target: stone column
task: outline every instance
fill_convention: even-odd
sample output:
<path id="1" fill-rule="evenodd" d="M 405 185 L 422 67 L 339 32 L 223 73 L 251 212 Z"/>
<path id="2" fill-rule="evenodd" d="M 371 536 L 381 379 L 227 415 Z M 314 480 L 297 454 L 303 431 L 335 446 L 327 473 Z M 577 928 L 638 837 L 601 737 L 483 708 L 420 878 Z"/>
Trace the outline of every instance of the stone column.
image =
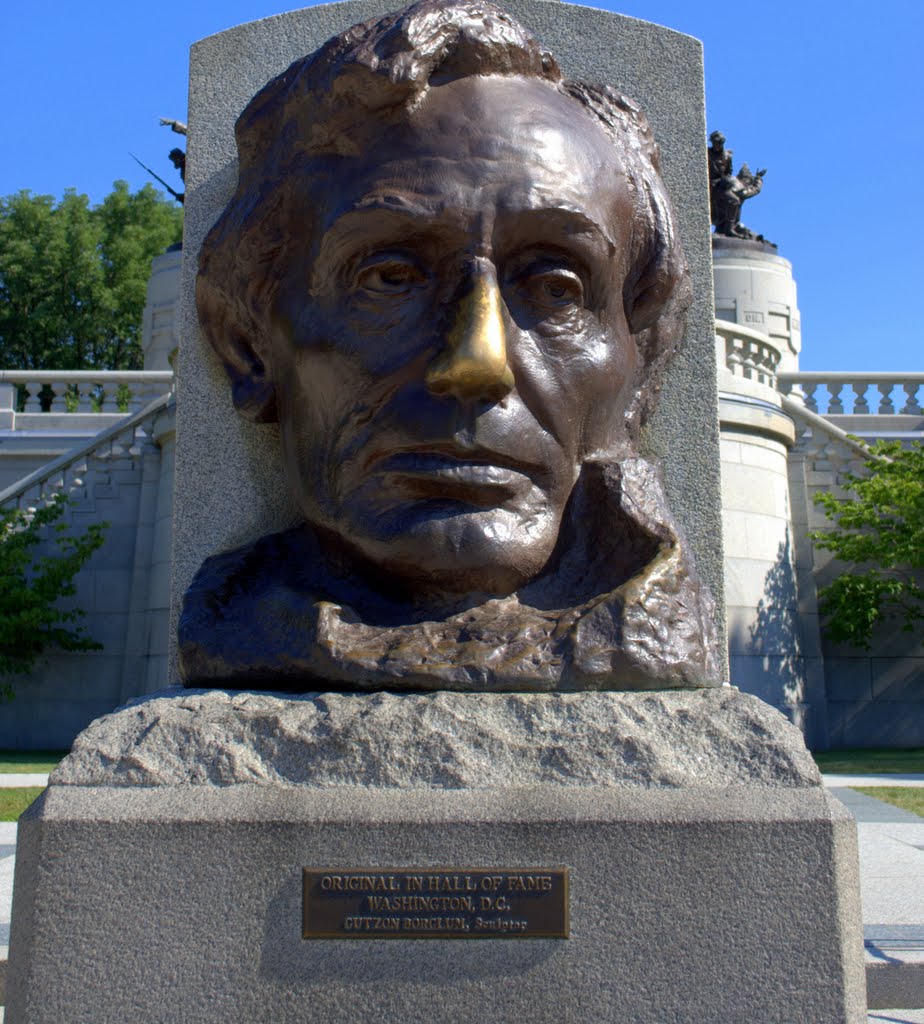
<path id="1" fill-rule="evenodd" d="M 16 390 L 13 384 L 0 384 L 0 429 L 12 429 L 15 421 L 15 404 Z"/>
<path id="2" fill-rule="evenodd" d="M 799 369 L 798 361 L 801 348 L 801 327 L 795 283 L 790 262 L 777 254 L 776 249 L 767 244 L 713 235 L 714 286 L 716 318 L 751 328 L 767 335 L 780 356 L 777 372 L 793 372 Z"/>
<path id="3" fill-rule="evenodd" d="M 145 370 L 172 370 L 178 346 L 176 317 L 180 286 L 180 273 L 182 261 L 182 248 L 177 244 L 152 260 L 151 274 L 148 283 L 142 330 L 142 344 Z"/>
<path id="4" fill-rule="evenodd" d="M 824 722 L 824 707 L 811 717 L 810 693 L 823 690 L 816 630 L 808 638 L 802 629 L 787 466 L 788 452 L 795 440 L 794 422 L 783 412 L 775 384 L 777 371 L 798 369 L 799 321 L 790 264 L 766 244 L 735 239 L 713 238 L 723 493 L 723 525 L 731 683 L 775 705 L 811 739 Z"/>

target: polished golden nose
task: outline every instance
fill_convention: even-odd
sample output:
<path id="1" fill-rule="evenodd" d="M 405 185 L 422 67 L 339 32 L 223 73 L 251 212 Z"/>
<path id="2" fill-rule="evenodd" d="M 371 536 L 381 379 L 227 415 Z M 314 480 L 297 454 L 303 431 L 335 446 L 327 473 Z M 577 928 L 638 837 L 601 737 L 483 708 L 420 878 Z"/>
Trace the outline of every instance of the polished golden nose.
<path id="1" fill-rule="evenodd" d="M 471 290 L 459 300 L 454 324 L 448 336 L 445 350 L 433 361 L 426 374 L 426 385 L 433 394 L 453 394 L 459 397 L 500 398 L 513 388 L 514 380 L 507 362 L 506 342 L 499 290 L 492 274 L 475 274 Z"/>

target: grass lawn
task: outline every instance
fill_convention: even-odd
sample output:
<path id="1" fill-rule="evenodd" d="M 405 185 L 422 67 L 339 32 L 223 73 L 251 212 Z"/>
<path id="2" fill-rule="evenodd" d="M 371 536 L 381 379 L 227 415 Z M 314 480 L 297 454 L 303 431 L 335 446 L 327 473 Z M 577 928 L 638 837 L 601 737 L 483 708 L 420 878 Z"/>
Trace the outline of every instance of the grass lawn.
<path id="1" fill-rule="evenodd" d="M 893 749 L 887 748 L 867 748 L 838 750 L 812 754 L 822 772 L 854 774 L 906 773 L 924 773 L 924 748 Z"/>
<path id="2" fill-rule="evenodd" d="M 892 804 L 904 810 L 912 812 L 924 818 L 924 788 L 914 787 L 852 787 L 858 792 Z"/>
<path id="3" fill-rule="evenodd" d="M 23 812 L 43 791 L 43 787 L 21 787 L 17 788 L 0 789 L 0 821 L 16 821 Z"/>
<path id="4" fill-rule="evenodd" d="M 67 750 L 45 750 L 43 751 L 0 751 L 0 774 L 7 773 L 17 774 L 30 773 L 44 773 L 52 771 L 67 754 Z"/>

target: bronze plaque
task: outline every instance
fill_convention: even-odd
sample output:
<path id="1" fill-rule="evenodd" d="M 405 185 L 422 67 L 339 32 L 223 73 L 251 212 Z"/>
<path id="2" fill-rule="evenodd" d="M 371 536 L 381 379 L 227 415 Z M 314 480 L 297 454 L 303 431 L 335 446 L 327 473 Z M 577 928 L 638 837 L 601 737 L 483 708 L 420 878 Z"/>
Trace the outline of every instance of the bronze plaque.
<path id="1" fill-rule="evenodd" d="M 452 868 L 439 868 L 303 869 L 303 937 L 307 939 L 326 938 L 569 938 L 569 880 L 567 868 Z"/>

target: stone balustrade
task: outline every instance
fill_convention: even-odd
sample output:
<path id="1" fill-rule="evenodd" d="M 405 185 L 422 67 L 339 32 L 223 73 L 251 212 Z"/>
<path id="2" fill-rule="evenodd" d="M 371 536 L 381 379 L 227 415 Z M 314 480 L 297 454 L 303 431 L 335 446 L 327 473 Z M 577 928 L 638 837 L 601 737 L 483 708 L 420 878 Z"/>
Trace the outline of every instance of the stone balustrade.
<path id="1" fill-rule="evenodd" d="M 772 387 L 776 386 L 777 368 L 781 358 L 780 351 L 767 334 L 740 324 L 722 320 L 716 320 L 715 327 L 720 352 L 723 345 L 725 365 L 732 374 Z"/>
<path id="2" fill-rule="evenodd" d="M 18 404 L 22 413 L 85 413 L 122 414 L 136 412 L 161 395 L 172 391 L 174 376 L 172 371 L 34 371 L 0 370 L 0 392 L 7 390 L 8 396 L 0 395 L 0 404 L 13 409 Z M 3 384 L 15 386 L 19 392 L 18 397 L 13 387 L 3 389 Z"/>
<path id="3" fill-rule="evenodd" d="M 76 491 L 92 492 L 96 476 L 107 477 L 105 469 L 100 472 L 100 466 L 121 458 L 131 458 L 139 454 L 142 446 L 150 444 L 157 431 L 158 421 L 163 421 L 165 414 L 172 417 L 175 398 L 170 391 L 156 397 L 140 409 L 97 432 L 87 441 L 49 461 L 11 486 L 0 490 L 0 507 L 33 508 L 55 494 L 62 493 L 69 497 Z"/>
<path id="4" fill-rule="evenodd" d="M 810 411 L 824 415 L 922 415 L 921 397 L 924 386 L 924 373 L 844 372 L 800 372 L 778 374 L 777 385 L 782 394 L 800 397 Z"/>
<path id="5" fill-rule="evenodd" d="M 808 468 L 815 474 L 811 481 L 811 490 L 830 490 L 841 485 L 845 473 L 864 475 L 863 467 L 872 456 L 848 437 L 842 437 L 818 423 L 801 422 L 798 441 L 798 452 Z"/>

